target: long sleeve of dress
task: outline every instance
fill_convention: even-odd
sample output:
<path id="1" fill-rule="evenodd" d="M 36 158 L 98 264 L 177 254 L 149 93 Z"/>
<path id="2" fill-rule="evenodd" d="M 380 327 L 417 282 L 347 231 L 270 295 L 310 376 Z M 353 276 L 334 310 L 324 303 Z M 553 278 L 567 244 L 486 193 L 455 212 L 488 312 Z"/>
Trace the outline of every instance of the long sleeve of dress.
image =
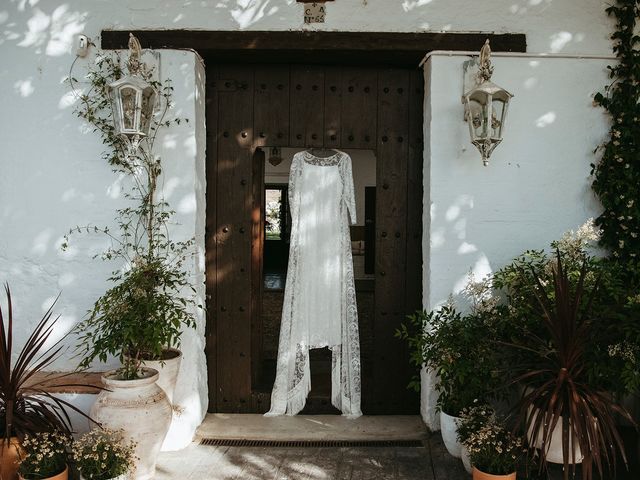
<path id="1" fill-rule="evenodd" d="M 293 156 L 289 177 L 288 196 L 290 212 L 292 219 L 292 225 L 297 224 L 300 203 L 297 195 L 299 195 L 299 179 L 301 172 L 301 162 L 304 161 L 299 153 Z"/>
<path id="2" fill-rule="evenodd" d="M 343 198 L 349 214 L 349 220 L 352 225 L 356 224 L 357 218 L 356 213 L 355 196 L 352 171 L 352 165 L 351 158 L 346 154 L 342 159 L 340 166 L 340 170 L 343 187 Z"/>

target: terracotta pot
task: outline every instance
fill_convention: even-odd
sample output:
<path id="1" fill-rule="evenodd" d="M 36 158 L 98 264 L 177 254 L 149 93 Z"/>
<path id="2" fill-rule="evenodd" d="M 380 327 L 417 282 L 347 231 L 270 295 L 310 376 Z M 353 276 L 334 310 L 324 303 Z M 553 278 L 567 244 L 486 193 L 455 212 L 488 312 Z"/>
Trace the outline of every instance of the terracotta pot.
<path id="1" fill-rule="evenodd" d="M 0 480 L 15 480 L 19 478 L 17 473 L 20 444 L 17 437 L 11 437 L 8 444 L 4 440 L 0 440 Z"/>
<path id="2" fill-rule="evenodd" d="M 157 457 L 171 422 L 172 414 L 172 408 L 164 391 L 156 383 L 159 374 L 156 370 L 145 368 L 143 372 L 143 378 L 132 380 L 123 380 L 117 377 L 116 371 L 107 372 L 101 379 L 108 390 L 101 391 L 91 409 L 90 416 L 103 426 L 115 430 L 123 429 L 126 439 L 134 440 L 137 444 L 135 454 L 139 459 L 137 463 L 135 472 L 132 478 L 136 480 L 148 480 L 154 477 Z"/>
<path id="3" fill-rule="evenodd" d="M 65 466 L 65 467 L 64 471 L 58 474 L 51 477 L 41 478 L 37 479 L 40 480 L 68 480 L 68 466 Z M 21 476 L 18 478 L 25 480 L 30 480 L 29 478 L 25 478 Z"/>
<path id="4" fill-rule="evenodd" d="M 457 458 L 461 458 L 461 444 L 457 438 L 457 429 L 460 419 L 458 417 L 451 416 L 442 411 L 440 413 L 440 423 L 442 439 L 449 454 Z"/>
<path id="5" fill-rule="evenodd" d="M 510 474 L 504 475 L 499 475 L 489 474 L 481 471 L 474 467 L 473 468 L 473 480 L 516 480 L 516 471 Z"/>
<path id="6" fill-rule="evenodd" d="M 143 365 L 148 368 L 154 369 L 159 372 L 159 377 L 156 383 L 164 390 L 167 395 L 169 402 L 173 405 L 173 397 L 182 358 L 182 354 L 180 350 L 174 348 L 170 348 L 165 350 L 172 357 L 162 361 L 150 360 L 144 360 Z"/>

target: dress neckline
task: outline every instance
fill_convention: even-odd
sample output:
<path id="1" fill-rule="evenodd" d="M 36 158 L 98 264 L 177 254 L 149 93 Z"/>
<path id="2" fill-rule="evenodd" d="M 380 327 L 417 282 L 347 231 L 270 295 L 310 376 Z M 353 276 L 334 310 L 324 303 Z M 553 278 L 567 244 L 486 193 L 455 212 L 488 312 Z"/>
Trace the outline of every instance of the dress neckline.
<path id="1" fill-rule="evenodd" d="M 312 154 L 306 149 L 303 153 L 303 157 L 306 163 L 313 165 L 326 166 L 333 166 L 338 165 L 341 159 L 342 152 L 338 151 L 335 154 L 328 157 L 318 157 Z"/>

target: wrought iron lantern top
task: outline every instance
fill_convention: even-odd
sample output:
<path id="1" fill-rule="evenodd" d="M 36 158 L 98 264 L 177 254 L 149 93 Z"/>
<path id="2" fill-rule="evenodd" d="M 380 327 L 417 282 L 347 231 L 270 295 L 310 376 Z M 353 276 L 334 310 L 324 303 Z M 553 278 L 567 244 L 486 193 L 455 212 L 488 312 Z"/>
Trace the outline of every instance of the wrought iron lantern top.
<path id="1" fill-rule="evenodd" d="M 478 77 L 478 84 L 463 95 L 462 102 L 465 106 L 465 118 L 469 125 L 469 130 L 472 144 L 476 146 L 481 154 L 484 166 L 488 165 L 489 159 L 493 151 L 502 140 L 508 105 L 513 95 L 491 81 L 493 70 L 489 40 L 487 40 L 481 50 L 480 55 Z"/>

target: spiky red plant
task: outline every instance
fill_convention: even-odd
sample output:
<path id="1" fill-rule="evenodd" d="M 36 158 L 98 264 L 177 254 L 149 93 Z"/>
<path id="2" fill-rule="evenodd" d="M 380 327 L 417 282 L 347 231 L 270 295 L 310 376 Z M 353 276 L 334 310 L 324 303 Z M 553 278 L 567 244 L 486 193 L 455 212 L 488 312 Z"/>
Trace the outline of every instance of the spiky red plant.
<path id="1" fill-rule="evenodd" d="M 622 440 L 617 430 L 614 415 L 615 411 L 632 422 L 629 412 L 612 401 L 611 396 L 594 388 L 587 380 L 588 360 L 586 355 L 587 347 L 592 340 L 592 300 L 598 288 L 598 281 L 590 292 L 585 292 L 585 278 L 587 274 L 587 263 L 583 262 L 578 280 L 573 288 L 568 273 L 563 267 L 561 254 L 557 250 L 553 276 L 553 293 L 548 293 L 537 273 L 532 269 L 534 281 L 533 290 L 541 311 L 541 317 L 547 336 L 527 335 L 527 344 L 521 346 L 531 353 L 527 363 L 518 367 L 519 372 L 514 381 L 525 386 L 524 393 L 518 405 L 519 414 L 530 439 L 541 439 L 541 469 L 546 461 L 547 451 L 556 425 L 561 424 L 564 472 L 565 480 L 569 479 L 570 469 L 575 474 L 577 460 L 574 446 L 579 446 L 583 456 L 582 467 L 583 479 L 592 480 L 595 468 L 603 479 L 604 466 L 615 471 L 617 452 L 627 464 Z"/>
<path id="2" fill-rule="evenodd" d="M 7 314 L 6 321 L 0 304 L 0 428 L 3 440 L 8 442 L 10 437 L 15 436 L 21 439 L 27 434 L 32 434 L 36 432 L 57 430 L 66 433 L 71 433 L 71 423 L 67 410 L 72 410 L 88 418 L 86 414 L 70 403 L 47 392 L 47 383 L 61 379 L 64 374 L 46 376 L 42 375 L 61 354 L 63 347 L 60 340 L 47 347 L 57 321 L 59 317 L 53 317 L 54 302 L 37 324 L 17 356 L 16 360 L 12 363 L 14 323 L 11 293 L 8 284 L 5 284 L 7 303 Z M 81 386 L 76 384 L 57 385 L 62 386 Z"/>

